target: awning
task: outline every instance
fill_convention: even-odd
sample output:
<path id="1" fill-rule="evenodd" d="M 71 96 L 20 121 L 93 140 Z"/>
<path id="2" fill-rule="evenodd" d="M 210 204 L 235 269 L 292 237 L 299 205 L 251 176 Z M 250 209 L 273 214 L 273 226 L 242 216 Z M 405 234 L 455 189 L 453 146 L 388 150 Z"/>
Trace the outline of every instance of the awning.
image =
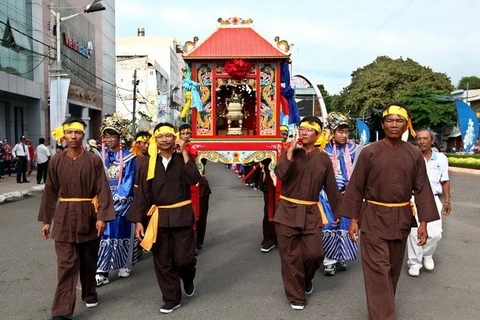
<path id="1" fill-rule="evenodd" d="M 461 135 L 461 132 L 460 131 L 456 131 L 447 136 L 447 138 L 455 138 Z"/>

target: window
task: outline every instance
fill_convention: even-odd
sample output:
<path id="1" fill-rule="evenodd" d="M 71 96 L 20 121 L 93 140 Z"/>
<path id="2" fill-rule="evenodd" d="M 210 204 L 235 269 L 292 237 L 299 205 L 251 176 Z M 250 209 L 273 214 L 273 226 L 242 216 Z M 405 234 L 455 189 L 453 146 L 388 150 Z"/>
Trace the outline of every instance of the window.
<path id="1" fill-rule="evenodd" d="M 20 31 L 20 25 L 16 22 L 8 18 L 4 32 L 2 44 L 12 49 L 17 51 L 21 49 L 31 50 L 30 42 L 28 37 L 24 33 Z"/>
<path id="2" fill-rule="evenodd" d="M 152 75 L 154 75 L 154 71 L 150 71 L 150 75 L 154 76 Z"/>

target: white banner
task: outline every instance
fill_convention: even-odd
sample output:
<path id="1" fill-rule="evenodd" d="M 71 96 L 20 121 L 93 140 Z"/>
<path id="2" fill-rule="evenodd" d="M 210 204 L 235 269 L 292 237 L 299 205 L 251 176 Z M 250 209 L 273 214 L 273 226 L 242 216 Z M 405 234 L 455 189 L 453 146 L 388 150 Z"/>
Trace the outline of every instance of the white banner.
<path id="1" fill-rule="evenodd" d="M 51 130 L 53 130 L 61 125 L 65 119 L 67 102 L 70 82 L 70 78 L 56 77 L 51 77 L 50 80 L 50 126 Z"/>

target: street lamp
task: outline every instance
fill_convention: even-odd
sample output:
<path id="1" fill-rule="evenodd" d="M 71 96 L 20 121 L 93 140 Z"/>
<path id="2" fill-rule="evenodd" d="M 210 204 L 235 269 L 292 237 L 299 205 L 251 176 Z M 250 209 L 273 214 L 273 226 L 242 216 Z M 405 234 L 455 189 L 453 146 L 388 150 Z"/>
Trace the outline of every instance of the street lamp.
<path id="1" fill-rule="evenodd" d="M 60 23 L 77 16 L 86 13 L 91 13 L 106 10 L 106 8 L 101 4 L 101 0 L 94 0 L 79 12 L 65 17 L 61 17 L 59 12 L 54 10 L 53 4 L 50 7 L 50 11 L 52 15 L 56 17 L 56 25 L 55 29 L 56 33 L 56 60 L 57 94 L 57 123 L 56 127 L 61 125 L 63 121 L 62 119 L 61 106 L 60 95 L 61 89 L 60 80 L 62 76 L 61 47 L 61 36 Z M 63 114 L 63 118 L 65 118 L 65 114 Z M 51 93 L 51 87 L 50 90 Z"/>

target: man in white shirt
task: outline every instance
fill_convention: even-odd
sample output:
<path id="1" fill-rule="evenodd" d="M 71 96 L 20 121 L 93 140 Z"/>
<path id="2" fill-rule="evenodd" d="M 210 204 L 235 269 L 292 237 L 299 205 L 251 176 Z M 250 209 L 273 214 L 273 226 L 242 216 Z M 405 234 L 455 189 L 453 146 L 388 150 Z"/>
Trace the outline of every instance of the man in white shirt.
<path id="1" fill-rule="evenodd" d="M 17 183 L 28 183 L 31 182 L 27 180 L 27 165 L 30 158 L 28 148 L 25 144 L 26 138 L 22 136 L 19 143 L 16 144 L 12 150 L 12 155 L 16 162 Z"/>
<path id="2" fill-rule="evenodd" d="M 442 215 L 449 215 L 451 211 L 450 198 L 450 184 L 448 172 L 448 158 L 443 154 L 435 151 L 431 148 L 435 140 L 435 135 L 430 129 L 421 129 L 415 138 L 417 145 L 424 155 L 427 167 L 427 172 L 432 190 L 435 196 L 435 200 L 440 217 L 440 219 L 427 224 L 428 239 L 426 244 L 422 247 L 417 245 L 417 227 L 412 229 L 407 241 L 408 249 L 408 257 L 409 275 L 413 277 L 418 277 L 423 263 L 423 267 L 428 270 L 433 270 L 435 266 L 432 256 L 436 250 L 438 241 L 442 238 Z M 443 194 L 443 204 L 439 197 Z"/>
<path id="3" fill-rule="evenodd" d="M 36 178 L 37 184 L 40 184 L 43 178 L 43 183 L 47 182 L 46 181 L 49 161 L 51 157 L 51 153 L 49 148 L 45 143 L 45 138 L 40 138 L 39 140 L 39 144 L 35 152 L 35 159 L 37 163 L 37 176 Z"/>

